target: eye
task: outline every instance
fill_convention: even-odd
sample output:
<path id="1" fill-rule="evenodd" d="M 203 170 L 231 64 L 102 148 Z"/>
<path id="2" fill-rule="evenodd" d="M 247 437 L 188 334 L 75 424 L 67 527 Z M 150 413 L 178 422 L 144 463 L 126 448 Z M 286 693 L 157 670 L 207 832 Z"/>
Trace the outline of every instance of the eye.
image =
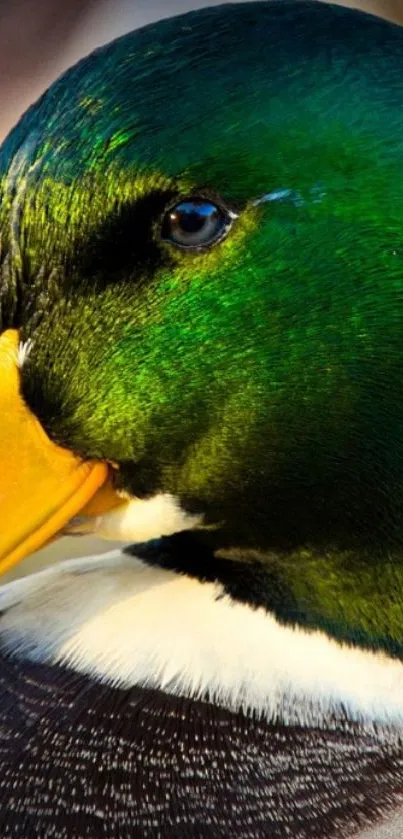
<path id="1" fill-rule="evenodd" d="M 169 209 L 165 214 L 162 225 L 162 238 L 183 249 L 191 249 L 196 250 L 205 248 L 217 242 L 225 236 L 232 225 L 234 216 L 210 200 L 198 197 L 182 200 Z"/>

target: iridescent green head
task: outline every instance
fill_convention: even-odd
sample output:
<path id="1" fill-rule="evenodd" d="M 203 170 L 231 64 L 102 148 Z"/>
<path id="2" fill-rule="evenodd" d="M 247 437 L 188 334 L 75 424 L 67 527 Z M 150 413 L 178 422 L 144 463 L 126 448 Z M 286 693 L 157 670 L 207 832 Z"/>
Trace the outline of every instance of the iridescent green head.
<path id="1" fill-rule="evenodd" d="M 3 272 L 0 291 L 1 327 L 18 326 L 33 345 L 22 372 L 22 394 L 54 440 L 85 456 L 105 458 L 119 463 L 122 485 L 137 496 L 168 490 L 219 527 L 215 531 L 216 546 L 245 546 L 267 551 L 353 551 L 377 557 L 400 555 L 403 535 L 403 175 L 403 30 L 361 13 L 321 4 L 286 0 L 221 6 L 169 20 L 128 35 L 91 55 L 61 78 L 25 116 L 1 149 Z"/>

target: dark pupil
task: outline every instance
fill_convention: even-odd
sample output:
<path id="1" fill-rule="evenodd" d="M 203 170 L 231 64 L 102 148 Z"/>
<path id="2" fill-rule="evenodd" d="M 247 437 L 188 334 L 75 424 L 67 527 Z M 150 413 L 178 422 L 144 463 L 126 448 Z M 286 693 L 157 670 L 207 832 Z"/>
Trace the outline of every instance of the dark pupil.
<path id="1" fill-rule="evenodd" d="M 210 204 L 204 204 L 197 206 L 192 203 L 179 205 L 176 210 L 176 213 L 179 226 L 184 233 L 191 234 L 196 234 L 202 230 L 207 220 L 215 214 L 216 208 Z"/>
<path id="2" fill-rule="evenodd" d="M 196 233 L 200 231 L 203 227 L 205 220 L 198 212 L 194 211 L 195 212 L 184 212 L 180 215 L 179 219 L 180 225 L 183 231 L 187 233 Z"/>

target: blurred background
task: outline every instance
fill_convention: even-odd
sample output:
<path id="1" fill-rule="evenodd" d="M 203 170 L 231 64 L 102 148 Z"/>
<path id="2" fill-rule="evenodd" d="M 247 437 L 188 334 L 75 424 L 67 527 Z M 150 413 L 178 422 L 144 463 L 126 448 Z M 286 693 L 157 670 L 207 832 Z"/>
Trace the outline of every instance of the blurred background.
<path id="1" fill-rule="evenodd" d="M 96 47 L 128 31 L 156 20 L 205 6 L 220 5 L 224 0 L 7 0 L 0 0 L 0 142 L 26 108 L 34 101 L 59 74 Z M 110 550 L 113 545 L 84 537 L 60 540 L 18 566 L 13 576 L 20 576 L 58 559 Z M 334 0 L 341 5 L 356 7 L 403 24 L 403 0 Z"/>

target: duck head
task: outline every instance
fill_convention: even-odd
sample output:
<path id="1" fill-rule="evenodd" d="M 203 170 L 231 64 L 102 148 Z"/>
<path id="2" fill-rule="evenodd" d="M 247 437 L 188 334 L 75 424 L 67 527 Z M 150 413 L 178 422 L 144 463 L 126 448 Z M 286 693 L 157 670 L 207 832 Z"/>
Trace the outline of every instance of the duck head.
<path id="1" fill-rule="evenodd" d="M 119 492 L 136 499 L 172 497 L 186 522 L 195 522 L 217 558 L 241 556 L 261 560 L 258 594 L 252 584 L 244 596 L 263 602 L 285 620 L 325 627 L 331 634 L 401 653 L 403 617 L 403 395 L 402 109 L 403 33 L 398 27 L 351 10 L 309 2 L 283 0 L 207 9 L 136 31 L 95 52 L 62 77 L 23 118 L 1 148 L 1 242 L 0 317 L 3 365 L 3 433 L 1 521 L 6 535 L 8 516 L 34 510 L 29 533 L 36 531 L 51 497 L 53 529 L 79 511 L 105 479 L 107 463 Z M 17 413 L 33 423 L 47 457 L 30 462 L 32 446 L 16 424 Z M 58 465 L 38 504 L 32 496 L 50 463 Z M 180 530 L 162 518 L 153 536 Z M 9 348 L 19 342 L 18 364 Z"/>

